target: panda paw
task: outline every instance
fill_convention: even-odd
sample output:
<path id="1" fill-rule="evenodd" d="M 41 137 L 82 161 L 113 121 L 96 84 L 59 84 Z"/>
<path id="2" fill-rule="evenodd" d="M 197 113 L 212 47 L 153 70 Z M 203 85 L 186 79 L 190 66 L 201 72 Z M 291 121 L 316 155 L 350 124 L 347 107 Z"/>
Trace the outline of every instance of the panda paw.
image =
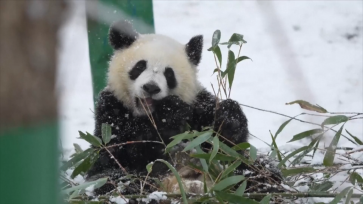
<path id="1" fill-rule="evenodd" d="M 170 95 L 157 102 L 155 108 L 155 112 L 160 120 L 164 123 L 176 123 L 174 124 L 182 123 L 192 118 L 193 111 L 191 106 L 186 103 L 179 98 L 179 97 L 174 95 Z"/>
<path id="2" fill-rule="evenodd" d="M 216 111 L 216 118 L 214 126 L 214 130 L 228 140 L 226 144 L 233 145 L 229 142 L 236 144 L 247 141 L 248 134 L 247 119 L 242 111 L 241 107 L 236 101 L 229 99 L 223 101 L 219 104 L 219 108 Z M 223 141 L 223 138 L 220 139 Z"/>

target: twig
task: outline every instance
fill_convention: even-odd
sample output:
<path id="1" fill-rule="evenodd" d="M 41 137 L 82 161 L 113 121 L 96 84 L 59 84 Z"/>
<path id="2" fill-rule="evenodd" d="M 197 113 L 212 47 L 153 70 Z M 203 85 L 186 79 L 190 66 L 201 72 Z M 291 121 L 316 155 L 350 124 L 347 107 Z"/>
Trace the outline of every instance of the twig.
<path id="1" fill-rule="evenodd" d="M 108 149 L 109 148 L 105 147 L 103 148 L 110 154 L 112 159 L 114 159 L 120 168 L 120 170 L 121 168 L 123 172 L 124 170 L 124 173 L 128 174 L 128 172 L 126 170 L 119 162 L 114 156 Z"/>

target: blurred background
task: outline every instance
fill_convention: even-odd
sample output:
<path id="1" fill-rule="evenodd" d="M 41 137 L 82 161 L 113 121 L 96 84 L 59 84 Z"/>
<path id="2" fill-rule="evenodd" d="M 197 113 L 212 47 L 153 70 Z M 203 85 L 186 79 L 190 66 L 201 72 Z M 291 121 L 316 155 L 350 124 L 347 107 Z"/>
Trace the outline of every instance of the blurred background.
<path id="1" fill-rule="evenodd" d="M 191 1 L 164 1 L 154 0 L 153 5 L 155 33 L 168 35 L 182 43 L 187 43 L 190 38 L 201 33 L 204 37 L 204 47 L 202 59 L 199 69 L 199 79 L 208 90 L 212 91 L 211 82 L 216 86 L 216 76 L 211 76 L 216 65 L 212 53 L 206 50 L 211 46 L 212 33 L 218 28 L 222 33 L 221 42 L 227 41 L 233 33 L 240 33 L 248 43 L 243 46 L 241 55 L 249 56 L 253 61 L 244 61 L 238 64 L 231 97 L 243 104 L 292 116 L 308 111 L 302 109 L 297 105 L 286 106 L 285 103 L 300 99 L 308 101 L 313 104 L 318 104 L 331 112 L 363 112 L 363 45 L 362 41 L 363 29 L 363 1 Z M 60 95 L 59 103 L 62 143 L 66 157 L 73 151 L 73 143 L 77 143 L 84 147 L 88 145 L 83 141 L 78 139 L 78 130 L 92 132 L 94 128 L 92 91 L 87 32 L 86 16 L 93 17 L 93 12 L 86 12 L 84 1 L 78 0 L 71 3 L 67 19 L 59 34 L 60 43 L 58 51 L 57 89 Z M 290 118 L 249 108 L 242 107 L 249 121 L 249 132 L 268 143 L 272 142 L 269 131 L 275 133 L 280 125 Z M 277 138 L 277 144 L 284 144 L 299 132 L 317 127 L 293 120 Z M 347 124 L 346 128 L 353 134 L 363 139 L 363 120 L 355 120 Z M 259 140 L 251 137 L 251 143 L 261 150 L 268 150 L 267 146 Z M 299 118 L 320 124 L 325 118 L 308 116 L 299 116 Z M 119 10 L 106 6 L 103 11 L 108 15 L 121 15 Z M 222 46 L 223 63 L 227 61 L 227 48 Z M 328 146 L 333 133 L 328 131 L 325 146 Z M 345 139 L 341 137 L 340 146 L 351 146 Z M 292 148 L 300 144 L 290 144 L 283 148 Z M 231 48 L 237 53 L 236 48 Z M 108 67 L 104 67 L 105 73 Z"/>

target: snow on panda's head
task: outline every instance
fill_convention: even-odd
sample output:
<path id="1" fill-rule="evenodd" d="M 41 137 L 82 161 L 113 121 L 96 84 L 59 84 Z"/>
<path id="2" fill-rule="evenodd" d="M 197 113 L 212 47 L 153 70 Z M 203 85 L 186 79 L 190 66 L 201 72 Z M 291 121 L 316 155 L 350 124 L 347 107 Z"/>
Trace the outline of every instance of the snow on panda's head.
<path id="1" fill-rule="evenodd" d="M 153 112 L 155 101 L 160 100 L 169 95 L 175 95 L 185 102 L 191 104 L 195 99 L 201 87 L 197 79 L 197 71 L 196 66 L 200 63 L 203 41 L 202 36 L 195 36 L 185 45 L 182 44 L 166 36 L 155 34 L 139 34 L 133 30 L 132 25 L 126 21 L 120 21 L 111 26 L 109 34 L 109 39 L 110 43 L 114 49 L 114 54 L 110 62 L 108 73 L 108 87 L 125 106 L 133 110 L 135 115 L 141 115 L 146 114 L 145 108 Z"/>

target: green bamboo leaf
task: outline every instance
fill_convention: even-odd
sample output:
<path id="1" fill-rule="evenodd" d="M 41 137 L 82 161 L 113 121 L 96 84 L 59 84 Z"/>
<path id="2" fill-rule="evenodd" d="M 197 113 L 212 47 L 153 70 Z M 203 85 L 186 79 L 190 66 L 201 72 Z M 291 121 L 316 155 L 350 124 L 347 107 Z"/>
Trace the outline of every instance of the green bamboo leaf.
<path id="1" fill-rule="evenodd" d="M 347 116 L 343 115 L 335 115 L 337 116 L 333 116 L 328 118 L 323 121 L 322 126 L 326 125 L 337 124 L 344 122 L 346 122 L 350 119 Z"/>
<path id="2" fill-rule="evenodd" d="M 257 158 L 257 148 L 252 145 L 250 145 L 250 159 L 253 163 Z"/>
<path id="3" fill-rule="evenodd" d="M 182 133 L 172 137 L 171 138 L 175 139 L 172 141 L 166 146 L 165 153 L 169 152 L 171 148 L 178 144 L 183 140 L 185 139 L 189 139 L 195 137 L 200 133 L 202 132 L 194 132 L 192 133 L 188 132 L 184 132 L 186 133 Z"/>
<path id="4" fill-rule="evenodd" d="M 302 147 L 294 151 L 288 155 L 280 162 L 279 163 L 277 166 L 279 168 L 281 168 L 283 164 L 284 165 L 286 162 L 286 161 L 297 154 L 308 149 L 310 147 L 306 146 L 303 146 L 305 147 Z"/>
<path id="5" fill-rule="evenodd" d="M 92 166 L 97 159 L 98 159 L 99 156 L 100 155 L 94 152 L 94 153 L 89 155 L 88 157 L 83 160 L 83 162 L 78 165 L 74 170 L 71 175 L 72 180 L 73 179 L 78 175 L 81 173 L 86 173 Z"/>
<path id="6" fill-rule="evenodd" d="M 321 129 L 313 129 L 311 130 L 305 131 L 298 134 L 294 135 L 292 139 L 289 141 L 287 142 L 291 142 L 303 139 L 304 138 L 310 137 L 316 134 L 321 133 L 324 131 Z"/>
<path id="7" fill-rule="evenodd" d="M 74 191 L 79 190 L 84 190 L 88 187 L 92 185 L 94 185 L 94 189 L 100 188 L 101 187 L 106 183 L 108 178 L 101 178 L 95 181 L 87 182 L 86 182 L 82 184 L 65 189 L 62 192 L 62 194 L 69 194 Z"/>
<path id="8" fill-rule="evenodd" d="M 220 43 L 221 34 L 220 30 L 216 30 L 213 34 L 212 39 L 212 48 L 215 48 L 213 47 L 218 46 L 219 41 Z"/>
<path id="9" fill-rule="evenodd" d="M 280 152 L 273 136 L 270 130 L 270 134 L 272 139 L 272 143 L 276 151 L 278 159 L 281 163 L 282 159 Z"/>
<path id="10" fill-rule="evenodd" d="M 308 149 L 305 150 L 294 159 L 291 163 L 291 165 L 294 165 L 300 163 L 300 162 L 307 154 L 308 153 L 312 151 L 314 147 L 314 145 L 318 145 L 318 144 L 324 133 L 325 132 L 323 132 L 314 139 L 312 140 L 308 146 Z"/>
<path id="11" fill-rule="evenodd" d="M 147 164 L 146 168 L 149 175 L 150 172 L 151 173 L 154 162 L 149 162 L 151 163 Z"/>
<path id="12" fill-rule="evenodd" d="M 212 131 L 208 131 L 203 134 L 197 137 L 186 146 L 183 150 L 183 152 L 190 150 L 197 146 L 206 141 L 211 137 L 212 133 Z"/>
<path id="13" fill-rule="evenodd" d="M 77 144 L 75 143 L 73 143 L 74 148 L 76 153 L 78 154 L 83 152 L 82 148 Z"/>
<path id="14" fill-rule="evenodd" d="M 236 64 L 237 64 L 241 61 L 248 59 L 252 60 L 251 61 L 253 60 L 246 56 L 241 56 L 236 59 Z"/>
<path id="15" fill-rule="evenodd" d="M 232 86 L 234 78 L 236 65 L 235 56 L 233 52 L 234 51 L 229 50 L 228 55 L 227 68 L 225 72 L 227 72 L 228 76 L 229 87 L 232 88 Z"/>
<path id="16" fill-rule="evenodd" d="M 213 48 L 213 53 L 216 55 L 219 62 L 219 66 L 221 66 L 222 62 L 222 54 L 219 46 L 218 45 Z"/>
<path id="17" fill-rule="evenodd" d="M 344 123 L 335 135 L 332 141 L 325 154 L 323 162 L 324 166 L 332 166 L 333 164 L 334 159 L 338 142 L 340 138 L 340 136 L 344 126 Z"/>
<path id="18" fill-rule="evenodd" d="M 230 203 L 239 204 L 257 204 L 259 203 L 254 200 L 240 196 L 232 194 L 222 191 L 217 191 L 219 192 L 215 192 L 217 198 L 221 199 Z M 225 202 L 221 202 L 219 203 L 223 203 Z"/>
<path id="19" fill-rule="evenodd" d="M 329 204 L 337 204 L 341 201 L 343 197 L 345 197 L 347 193 L 351 190 L 352 187 L 348 187 L 346 188 L 339 193 Z"/>
<path id="20" fill-rule="evenodd" d="M 111 139 L 111 126 L 109 124 L 105 123 L 103 123 L 101 127 L 102 137 L 104 144 L 108 144 Z"/>
<path id="21" fill-rule="evenodd" d="M 351 197 L 353 193 L 353 189 L 350 189 L 348 193 L 347 194 L 346 201 L 345 199 L 345 204 L 349 204 L 351 199 Z"/>
<path id="22" fill-rule="evenodd" d="M 282 173 L 284 177 L 292 176 L 293 175 L 307 173 L 313 172 L 316 170 L 312 167 L 300 167 L 298 168 L 282 169 L 281 170 Z"/>
<path id="23" fill-rule="evenodd" d="M 243 180 L 244 180 L 245 177 L 241 175 L 236 175 L 238 176 L 233 176 L 226 178 L 222 180 L 216 184 L 215 185 L 213 188 L 213 190 L 217 191 L 221 191 L 228 187 L 236 184 Z"/>
<path id="24" fill-rule="evenodd" d="M 102 143 L 101 139 L 90 134 L 89 133 L 85 134 L 83 132 L 79 131 L 80 137 L 81 138 L 85 140 L 91 144 L 96 147 L 100 147 L 102 144 Z"/>
<path id="25" fill-rule="evenodd" d="M 287 105 L 291 105 L 296 103 L 300 105 L 301 108 L 308 110 L 315 111 L 321 113 L 327 113 L 327 110 L 318 105 L 313 105 L 310 103 L 306 101 L 302 100 L 298 100 L 291 102 L 285 104 Z"/>
<path id="26" fill-rule="evenodd" d="M 223 178 L 227 176 L 232 172 L 239 166 L 240 166 L 242 162 L 240 161 L 236 161 L 231 165 L 222 173 L 221 178 Z"/>
<path id="27" fill-rule="evenodd" d="M 227 154 L 231 156 L 237 158 L 241 158 L 239 157 L 243 156 L 236 151 L 224 143 L 222 142 L 221 141 L 219 145 L 221 150 Z"/>
<path id="28" fill-rule="evenodd" d="M 218 153 L 217 153 L 213 159 L 213 160 L 218 161 L 235 161 L 236 159 L 237 158 L 225 155 Z M 203 153 L 205 154 L 190 154 L 191 157 L 197 158 L 204 159 L 209 161 L 211 154 L 207 154 Z"/>
<path id="29" fill-rule="evenodd" d="M 176 178 L 178 182 L 179 188 L 182 196 L 183 202 L 184 204 L 188 204 L 188 201 L 187 200 L 185 191 L 180 177 L 178 173 L 174 167 L 169 163 L 166 161 L 162 159 L 159 159 L 155 160 L 163 163 L 172 171 L 172 172 Z"/>
<path id="30" fill-rule="evenodd" d="M 238 144 L 233 147 L 232 148 L 232 149 L 237 151 L 242 150 L 248 149 L 251 145 L 247 142 L 243 142 L 243 143 Z"/>
<path id="31" fill-rule="evenodd" d="M 63 164 L 60 169 L 64 171 L 70 168 L 71 167 L 72 167 L 80 161 L 84 159 L 90 155 L 90 154 L 94 152 L 94 149 L 90 148 L 78 154 L 75 154 L 74 157 L 73 157 L 68 161 Z"/>
<path id="32" fill-rule="evenodd" d="M 208 165 L 205 159 L 200 159 L 200 161 L 202 165 L 204 171 L 207 172 L 208 172 Z M 194 149 L 196 150 L 197 154 L 204 154 L 206 153 L 202 150 L 200 146 L 198 146 Z"/>
<path id="33" fill-rule="evenodd" d="M 353 135 L 347 130 L 345 131 L 354 139 L 357 144 L 362 145 L 363 145 L 363 142 L 357 137 Z"/>
<path id="34" fill-rule="evenodd" d="M 270 203 L 271 195 L 266 195 L 260 202 L 260 204 L 269 204 Z"/>
<path id="35" fill-rule="evenodd" d="M 363 184 L 363 178 L 356 172 L 354 172 L 350 174 L 349 182 L 350 181 L 354 186 L 356 182 L 357 182 L 361 184 Z"/>
<path id="36" fill-rule="evenodd" d="M 333 182 L 329 181 L 325 181 L 325 182 L 311 186 L 310 191 L 315 192 L 326 192 L 333 186 Z"/>
<path id="37" fill-rule="evenodd" d="M 209 163 L 211 163 L 211 162 L 215 156 L 218 152 L 219 148 L 219 143 L 220 143 L 218 138 L 216 135 L 213 139 L 213 149 L 211 153 L 211 155 L 209 159 Z"/>
<path id="38" fill-rule="evenodd" d="M 238 188 L 235 192 L 234 194 L 239 196 L 243 196 L 244 193 L 247 185 L 247 181 L 246 180 L 244 181 L 243 182 Z"/>
<path id="39" fill-rule="evenodd" d="M 288 120 L 283 123 L 278 129 L 275 134 L 274 138 L 276 139 L 279 133 L 281 133 L 281 132 L 285 127 L 293 118 L 292 118 Z"/>

